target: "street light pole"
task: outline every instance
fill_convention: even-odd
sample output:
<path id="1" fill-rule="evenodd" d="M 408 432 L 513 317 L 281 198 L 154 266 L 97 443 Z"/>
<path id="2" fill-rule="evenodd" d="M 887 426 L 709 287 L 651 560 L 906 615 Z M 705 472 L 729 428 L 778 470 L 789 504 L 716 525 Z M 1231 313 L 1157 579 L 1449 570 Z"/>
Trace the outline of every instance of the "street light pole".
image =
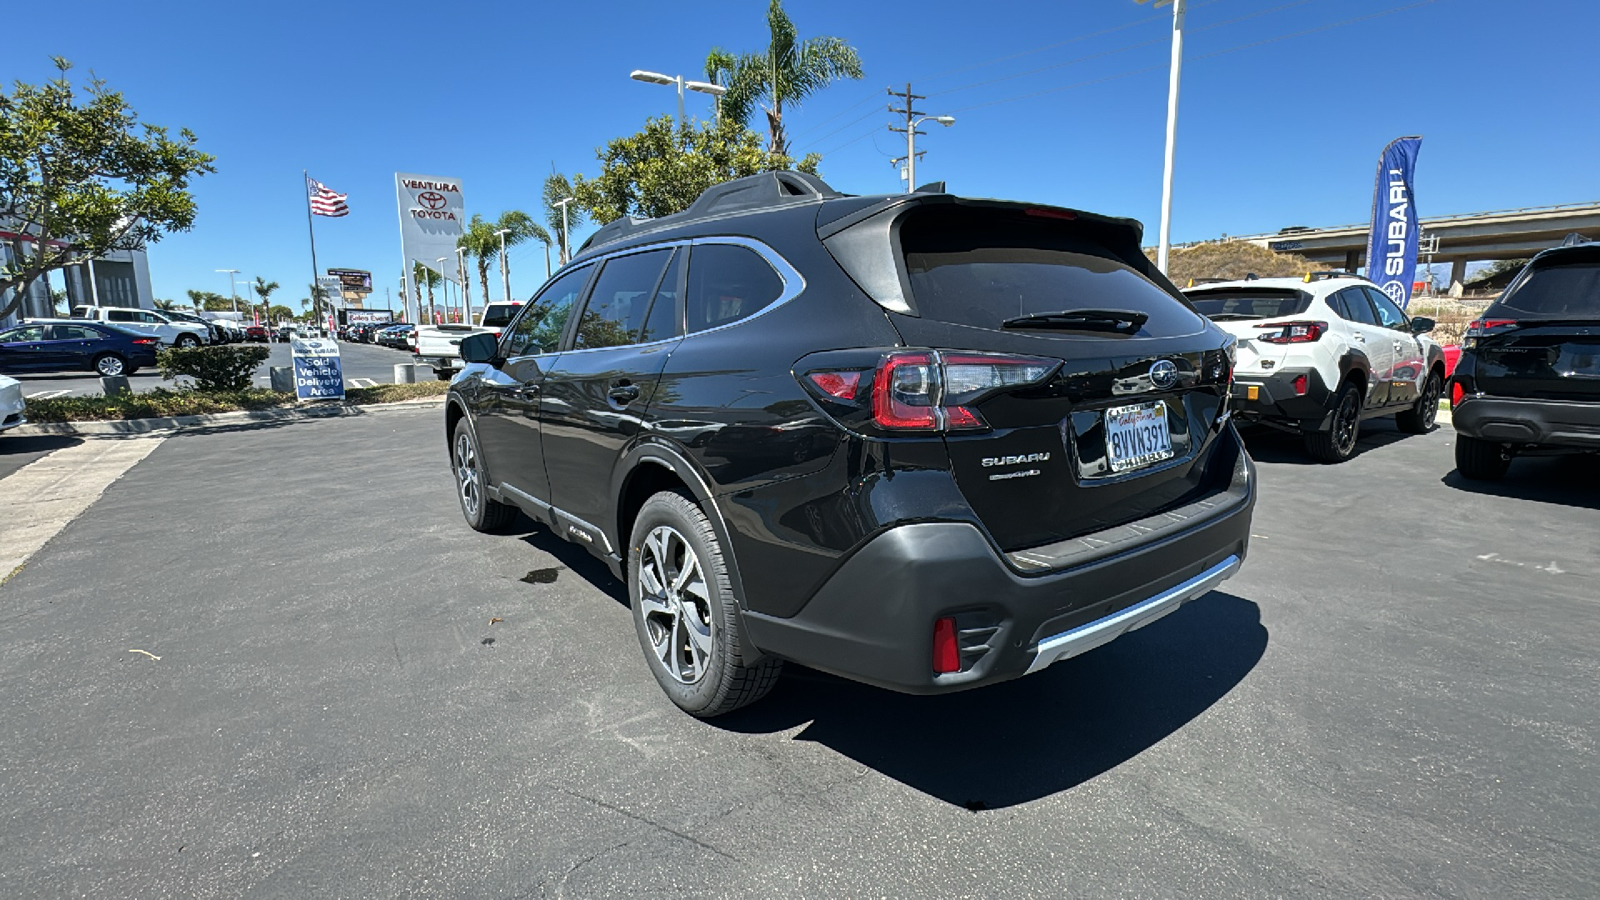
<path id="1" fill-rule="evenodd" d="M 642 70 L 633 70 L 630 74 L 630 78 L 643 82 L 666 85 L 675 85 L 677 90 L 677 118 L 679 130 L 687 129 L 684 106 L 684 93 L 685 89 L 720 97 L 726 93 L 726 88 L 713 83 L 687 80 L 681 75 L 668 76 L 663 74 Z M 714 109 L 720 123 L 720 104 Z"/>
<path id="2" fill-rule="evenodd" d="M 510 303 L 509 274 L 505 236 L 512 229 L 501 229 L 496 231 L 496 235 L 500 238 L 500 261 L 502 273 L 503 289 L 503 303 Z M 489 302 L 485 297 L 485 305 Z"/>
<path id="3" fill-rule="evenodd" d="M 1155 9 L 1170 4 L 1173 8 L 1173 25 L 1164 165 L 1162 204 L 1158 249 L 1157 266 L 1165 274 L 1168 268 L 1176 127 L 1178 106 L 1186 0 L 1155 0 Z M 1136 0 L 1142 4 L 1148 0 Z"/>
<path id="4" fill-rule="evenodd" d="M 448 292 L 450 282 L 448 278 L 443 275 L 444 270 L 442 263 L 450 257 L 441 257 L 436 259 L 436 265 L 438 265 L 442 283 L 441 286 L 442 291 L 445 295 L 445 301 L 447 308 L 449 303 Z M 437 318 L 437 309 L 436 304 L 430 303 L 430 325 L 435 324 L 432 320 Z"/>
<path id="5" fill-rule="evenodd" d="M 470 294 L 468 276 L 465 264 L 466 249 L 458 246 L 456 251 L 458 266 L 458 274 L 461 280 L 459 299 L 461 300 L 461 322 L 466 322 L 470 317 Z"/>
<path id="6" fill-rule="evenodd" d="M 572 197 L 567 197 L 554 202 L 562 209 L 562 243 L 561 264 L 565 265 L 570 259 L 570 245 L 568 231 L 567 205 L 576 199 Z"/>
<path id="7" fill-rule="evenodd" d="M 946 115 L 936 116 L 929 115 L 912 120 L 908 119 L 906 130 L 907 138 L 907 193 L 915 192 L 916 186 L 915 172 L 916 154 L 914 143 L 915 136 L 919 133 L 917 129 L 922 123 L 930 120 L 935 121 L 946 127 L 953 125 L 955 121 L 954 117 Z"/>
<path id="8" fill-rule="evenodd" d="M 237 316 L 237 297 L 234 285 L 234 277 L 238 274 L 240 270 L 232 269 L 220 269 L 215 271 L 219 273 L 226 273 L 230 274 L 230 294 L 232 302 L 233 312 Z"/>

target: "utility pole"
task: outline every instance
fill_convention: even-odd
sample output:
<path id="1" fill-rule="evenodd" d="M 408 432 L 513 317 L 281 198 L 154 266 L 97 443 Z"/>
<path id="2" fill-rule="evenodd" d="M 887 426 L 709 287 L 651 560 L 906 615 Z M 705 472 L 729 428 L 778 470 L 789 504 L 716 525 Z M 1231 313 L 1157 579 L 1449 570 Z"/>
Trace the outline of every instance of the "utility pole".
<path id="1" fill-rule="evenodd" d="M 905 116 L 905 127 L 888 126 L 890 131 L 905 134 L 907 142 L 907 156 L 891 160 L 891 165 L 898 167 L 903 161 L 906 165 L 907 193 L 915 191 L 915 161 L 918 154 L 915 150 L 915 135 L 923 133 L 918 131 L 915 118 L 923 113 L 914 109 L 914 101 L 927 98 L 912 93 L 909 81 L 903 94 L 886 88 L 888 95 L 901 99 L 904 104 L 903 110 L 890 105 L 888 111 Z"/>

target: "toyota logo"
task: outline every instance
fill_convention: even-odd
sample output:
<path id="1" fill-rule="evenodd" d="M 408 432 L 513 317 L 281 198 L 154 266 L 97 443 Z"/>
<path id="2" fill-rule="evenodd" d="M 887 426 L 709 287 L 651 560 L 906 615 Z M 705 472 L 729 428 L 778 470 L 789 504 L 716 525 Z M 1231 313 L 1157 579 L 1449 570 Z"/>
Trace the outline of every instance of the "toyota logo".
<path id="1" fill-rule="evenodd" d="M 1149 370 L 1149 378 L 1154 388 L 1163 389 L 1172 387 L 1178 381 L 1178 370 L 1174 363 L 1168 360 L 1161 360 L 1154 363 Z"/>
<path id="2" fill-rule="evenodd" d="M 447 201 L 445 196 L 437 192 L 429 191 L 419 194 L 417 197 L 418 202 L 425 206 L 430 210 L 440 210 L 446 205 Z"/>

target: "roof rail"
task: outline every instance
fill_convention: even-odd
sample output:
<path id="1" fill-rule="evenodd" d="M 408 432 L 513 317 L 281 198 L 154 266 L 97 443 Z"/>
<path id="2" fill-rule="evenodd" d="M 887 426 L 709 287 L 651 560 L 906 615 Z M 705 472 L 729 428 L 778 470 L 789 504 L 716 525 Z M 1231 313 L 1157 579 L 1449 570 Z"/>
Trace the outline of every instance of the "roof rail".
<path id="1" fill-rule="evenodd" d="M 708 187 L 685 211 L 655 219 L 624 216 L 610 222 L 588 237 L 579 249 L 579 253 L 619 239 L 641 228 L 676 224 L 721 214 L 836 198 L 845 196 L 815 176 L 795 171 L 774 171 L 743 177 Z"/>
<path id="2" fill-rule="evenodd" d="M 1307 273 L 1302 280 L 1307 283 L 1335 278 L 1357 278 L 1361 277 L 1351 272 L 1340 270 L 1330 270 Z"/>

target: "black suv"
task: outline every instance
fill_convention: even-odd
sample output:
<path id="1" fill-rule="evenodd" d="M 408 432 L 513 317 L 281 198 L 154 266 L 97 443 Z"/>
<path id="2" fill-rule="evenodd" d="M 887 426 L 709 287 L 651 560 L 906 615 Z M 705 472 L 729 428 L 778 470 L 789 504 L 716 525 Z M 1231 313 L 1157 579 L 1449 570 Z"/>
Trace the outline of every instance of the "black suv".
<path id="1" fill-rule="evenodd" d="M 1451 387 L 1452 417 L 1457 433 L 1456 469 L 1466 478 L 1493 480 L 1504 476 L 1514 455 L 1600 452 L 1600 243 L 1581 243 L 1543 251 L 1532 260 L 1480 318 L 1470 323 Z"/>
<path id="2" fill-rule="evenodd" d="M 464 368 L 449 388 L 445 426 L 466 521 L 477 530 L 499 529 L 519 509 L 602 558 L 627 584 L 639 639 L 655 677 L 676 705 L 697 716 L 719 715 L 764 695 L 785 659 L 897 691 L 936 694 L 1029 674 L 1150 622 L 1233 575 L 1245 557 L 1254 500 L 1253 467 L 1227 415 L 1234 340 L 1197 313 L 1140 252 L 1140 223 L 1055 207 L 926 193 L 846 197 L 810 176 L 777 172 L 711 187 L 683 214 L 609 223 L 527 304 L 498 341 L 485 333 L 462 341 Z"/>

